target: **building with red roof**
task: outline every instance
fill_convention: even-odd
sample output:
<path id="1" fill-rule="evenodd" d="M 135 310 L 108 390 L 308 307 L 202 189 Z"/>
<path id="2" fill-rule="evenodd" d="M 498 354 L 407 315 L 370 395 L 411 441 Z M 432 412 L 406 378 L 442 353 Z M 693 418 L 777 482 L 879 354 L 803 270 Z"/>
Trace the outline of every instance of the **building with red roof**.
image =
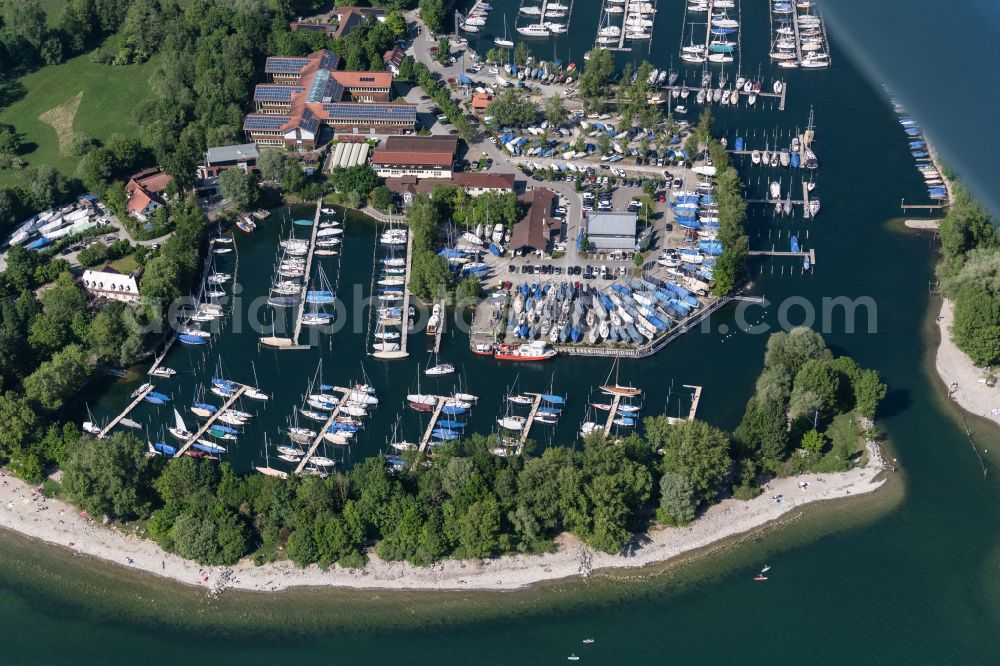
<path id="1" fill-rule="evenodd" d="M 299 149 L 315 149 L 322 126 L 330 127 L 337 132 L 366 133 L 399 133 L 416 128 L 416 104 L 391 104 L 392 73 L 388 72 L 360 72 L 338 71 L 339 57 L 332 52 L 324 49 L 304 57 L 269 57 L 264 68 L 271 82 L 257 85 L 254 92 L 255 113 L 245 116 L 243 128 L 250 140 L 261 146 L 280 146 Z"/>
<path id="2" fill-rule="evenodd" d="M 127 199 L 126 210 L 130 216 L 144 222 L 159 208 L 165 205 L 165 191 L 168 184 L 172 181 L 172 177 L 161 171 L 157 166 L 138 173 L 131 177 L 125 187 Z"/>

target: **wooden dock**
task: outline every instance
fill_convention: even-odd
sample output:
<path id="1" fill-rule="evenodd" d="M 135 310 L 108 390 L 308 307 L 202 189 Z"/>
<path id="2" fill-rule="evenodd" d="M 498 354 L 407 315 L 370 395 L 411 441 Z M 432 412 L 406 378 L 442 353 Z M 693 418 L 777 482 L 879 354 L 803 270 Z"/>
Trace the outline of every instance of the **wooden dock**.
<path id="1" fill-rule="evenodd" d="M 603 429 L 604 435 L 607 436 L 610 434 L 613 424 L 615 418 L 622 399 L 622 395 L 614 395 L 609 414 Z"/>
<path id="2" fill-rule="evenodd" d="M 126 407 L 123 411 L 105 426 L 98 435 L 98 438 L 103 438 L 127 416 L 154 388 L 151 384 L 147 384 Z"/>
<path id="3" fill-rule="evenodd" d="M 947 205 L 938 203 L 939 204 L 905 204 L 905 199 L 902 199 L 900 206 L 902 211 L 917 210 L 942 210 L 947 208 Z"/>
<path id="4" fill-rule="evenodd" d="M 809 258 L 811 265 L 816 266 L 815 248 L 807 251 L 798 252 L 784 251 L 779 251 L 773 250 L 752 250 L 748 251 L 748 256 L 761 256 L 784 257 L 796 257 Z"/>
<path id="5" fill-rule="evenodd" d="M 686 388 L 689 388 L 693 390 L 692 403 L 689 411 L 688 420 L 694 420 L 702 393 L 703 387 L 690 385 L 682 385 Z"/>
<path id="6" fill-rule="evenodd" d="M 448 398 L 441 396 L 436 396 L 437 400 L 437 404 L 424 434 L 421 439 L 419 446 L 419 451 L 424 454 L 431 441 L 433 431 L 441 414 L 443 408 Z"/>
<path id="7" fill-rule="evenodd" d="M 342 394 L 341 399 L 329 417 L 303 457 L 294 470 L 294 475 L 301 475 L 309 461 L 314 455 L 319 446 L 325 440 L 325 435 L 334 422 L 339 415 L 342 408 L 348 401 L 351 391 L 350 389 L 339 387 L 333 387 L 333 391 Z"/>
<path id="8" fill-rule="evenodd" d="M 237 388 L 233 393 L 217 411 L 209 417 L 201 427 L 197 430 L 195 434 L 184 443 L 174 456 L 175 458 L 183 456 L 216 422 L 222 413 L 230 409 L 249 387 L 248 385 L 237 384 Z"/>
<path id="9" fill-rule="evenodd" d="M 301 345 L 299 339 L 301 334 L 303 317 L 306 310 L 306 298 L 309 287 L 312 267 L 319 228 L 322 203 L 322 196 L 317 201 L 307 254 L 299 307 L 297 312 L 296 321 L 292 337 L 293 344 L 282 348 L 287 349 L 306 349 L 310 345 Z M 343 250 L 343 244 L 340 249 Z"/>
<path id="10" fill-rule="evenodd" d="M 408 357 L 407 347 L 409 326 L 410 280 L 412 264 L 412 253 L 413 237 L 412 230 L 408 228 L 405 271 L 404 278 L 404 295 L 402 305 L 400 321 L 401 330 L 400 339 L 400 349 L 396 351 L 378 351 L 371 354 L 375 358 L 387 360 L 401 359 Z"/>
<path id="11" fill-rule="evenodd" d="M 534 396 L 534 400 L 531 409 L 522 429 L 518 439 L 518 445 L 516 451 L 517 456 L 521 456 L 525 445 L 530 435 L 530 431 L 542 402 L 542 394 L 538 393 L 527 393 L 525 394 Z"/>
<path id="12" fill-rule="evenodd" d="M 796 48 L 796 62 L 800 64 L 802 63 L 801 37 L 798 22 L 798 9 L 793 5 L 793 10 L 791 13 L 794 36 Z"/>

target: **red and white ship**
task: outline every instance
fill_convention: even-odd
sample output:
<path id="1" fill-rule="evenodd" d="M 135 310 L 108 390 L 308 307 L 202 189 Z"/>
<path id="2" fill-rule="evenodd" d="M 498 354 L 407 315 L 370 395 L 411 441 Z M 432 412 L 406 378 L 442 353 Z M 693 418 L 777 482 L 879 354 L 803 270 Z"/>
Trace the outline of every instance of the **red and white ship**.
<path id="1" fill-rule="evenodd" d="M 557 351 L 549 345 L 541 341 L 534 341 L 526 344 L 516 345 L 510 345 L 504 344 L 498 345 L 494 353 L 494 357 L 499 360 L 522 361 L 543 361 L 551 359 L 557 355 Z"/>

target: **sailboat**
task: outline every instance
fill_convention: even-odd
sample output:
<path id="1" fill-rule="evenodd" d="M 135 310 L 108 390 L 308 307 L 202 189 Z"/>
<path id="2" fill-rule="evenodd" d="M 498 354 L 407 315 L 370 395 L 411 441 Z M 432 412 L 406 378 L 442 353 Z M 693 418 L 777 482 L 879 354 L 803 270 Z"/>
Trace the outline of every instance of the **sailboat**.
<path id="1" fill-rule="evenodd" d="M 455 367 L 449 363 L 437 363 L 437 354 L 435 354 L 435 365 L 427 367 L 424 372 L 429 376 L 440 376 L 454 373 Z"/>
<path id="2" fill-rule="evenodd" d="M 495 45 L 508 48 L 512 48 L 514 45 L 513 41 L 508 38 L 507 28 L 506 15 L 504 15 L 504 34 L 503 38 L 497 36 L 494 41 Z"/>
<path id="3" fill-rule="evenodd" d="M 98 423 L 87 405 L 86 409 L 89 419 L 82 424 L 82 429 L 89 434 L 98 435 L 102 432 L 102 428 Z"/>
<path id="4" fill-rule="evenodd" d="M 257 400 L 265 401 L 269 399 L 269 396 L 258 388 L 257 387 L 258 382 L 255 368 L 255 364 L 251 362 L 252 369 L 254 377 L 254 386 L 247 388 L 243 395 L 246 397 Z"/>
<path id="5" fill-rule="evenodd" d="M 438 400 L 436 396 L 428 394 L 424 394 L 420 393 L 420 388 L 419 369 L 418 367 L 417 384 L 417 393 L 413 394 L 409 394 L 405 397 L 409 403 L 410 407 L 418 411 L 432 411 L 437 405 Z"/>
<path id="6" fill-rule="evenodd" d="M 175 426 L 167 429 L 175 437 L 182 440 L 190 439 L 193 435 L 187 428 L 179 412 L 174 408 Z"/>
<path id="7" fill-rule="evenodd" d="M 607 383 L 599 388 L 602 392 L 611 395 L 616 395 L 629 397 L 641 395 L 643 390 L 630 386 L 622 386 L 619 382 L 620 359 L 616 359 L 614 365 L 615 383 L 611 384 Z M 610 380 L 610 371 L 608 378 Z"/>
<path id="8" fill-rule="evenodd" d="M 319 290 L 311 290 L 306 292 L 306 303 L 310 305 L 310 310 L 302 315 L 302 324 L 313 326 L 331 324 L 333 319 L 332 315 L 319 309 L 321 305 L 335 303 L 336 295 L 331 286 L 322 267 L 318 271 Z"/>

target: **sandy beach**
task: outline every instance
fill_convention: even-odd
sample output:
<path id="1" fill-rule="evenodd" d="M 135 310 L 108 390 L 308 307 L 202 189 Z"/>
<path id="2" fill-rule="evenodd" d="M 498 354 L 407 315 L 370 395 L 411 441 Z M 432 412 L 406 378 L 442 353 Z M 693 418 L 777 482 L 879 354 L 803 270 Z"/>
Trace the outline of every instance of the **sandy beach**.
<path id="1" fill-rule="evenodd" d="M 569 534 L 559 537 L 557 551 L 551 554 L 506 556 L 490 560 L 462 561 L 447 560 L 425 567 L 379 560 L 373 553 L 366 568 L 350 570 L 334 566 L 325 572 L 314 565 L 302 570 L 288 561 L 255 567 L 247 558 L 232 567 L 204 567 L 173 554 L 164 553 L 154 542 L 101 524 L 60 500 L 42 498 L 32 487 L 7 473 L 0 481 L 0 526 L 90 556 L 218 593 L 226 589 L 276 591 L 301 586 L 324 586 L 362 589 L 513 590 L 541 582 L 586 575 L 601 569 L 634 568 L 665 561 L 729 537 L 758 529 L 799 507 L 813 502 L 873 492 L 885 482 L 874 478 L 885 468 L 879 448 L 870 442 L 868 464 L 845 473 L 800 476 L 773 481 L 766 493 L 748 502 L 729 499 L 713 506 L 689 527 L 664 529 L 648 533 L 648 539 L 625 555 L 610 555 L 589 549 Z"/>
<path id="2" fill-rule="evenodd" d="M 953 303 L 944 298 L 938 320 L 940 332 L 940 342 L 936 355 L 936 370 L 947 388 L 949 397 L 963 409 L 968 412 L 992 421 L 1000 426 L 1000 386 L 989 387 L 985 381 L 986 373 L 984 369 L 976 367 L 968 356 L 953 344 L 949 331 L 954 318 Z"/>

